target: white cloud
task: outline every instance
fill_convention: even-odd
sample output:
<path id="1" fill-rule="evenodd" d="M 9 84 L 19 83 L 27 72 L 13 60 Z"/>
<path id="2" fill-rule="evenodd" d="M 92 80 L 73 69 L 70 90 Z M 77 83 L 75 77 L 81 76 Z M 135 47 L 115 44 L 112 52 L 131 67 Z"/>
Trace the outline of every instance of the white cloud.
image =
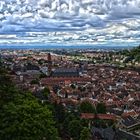
<path id="1" fill-rule="evenodd" d="M 18 36 L 15 40 L 19 39 L 22 43 L 29 42 L 41 42 L 45 43 L 49 42 L 76 43 L 88 43 L 93 44 L 97 41 L 98 43 L 109 42 L 114 42 L 120 40 L 124 40 L 121 42 L 132 42 L 136 41 L 137 43 L 140 38 L 140 0 L 79 0 L 0 0 L 0 35 L 1 33 L 0 39 L 3 38 L 2 34 L 13 34 Z M 27 37 L 29 32 L 37 34 L 31 37 Z M 55 32 L 59 32 L 59 36 L 57 36 Z M 20 39 L 19 37 L 19 32 L 20 34 Z M 53 36 L 52 33 L 55 33 Z M 49 37 L 45 36 L 49 35 Z M 23 39 L 22 34 L 24 37 Z"/>

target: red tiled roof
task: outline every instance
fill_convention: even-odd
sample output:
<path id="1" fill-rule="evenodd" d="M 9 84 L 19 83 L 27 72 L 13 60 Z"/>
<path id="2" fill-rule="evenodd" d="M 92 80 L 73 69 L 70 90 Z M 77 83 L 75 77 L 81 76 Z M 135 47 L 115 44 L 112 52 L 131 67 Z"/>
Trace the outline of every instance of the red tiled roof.
<path id="1" fill-rule="evenodd" d="M 135 116 L 138 114 L 134 111 L 130 111 L 132 112 L 124 112 L 122 115 L 122 117 Z"/>
<path id="2" fill-rule="evenodd" d="M 95 118 L 95 114 L 91 113 L 82 113 L 81 116 L 82 119 L 91 119 Z"/>
<path id="3" fill-rule="evenodd" d="M 65 83 L 66 81 L 77 82 L 87 82 L 91 81 L 91 78 L 76 77 L 62 77 L 58 78 L 54 77 L 55 78 L 52 77 L 50 78 L 45 78 L 41 80 L 41 83 L 44 85 L 52 85 L 60 83 Z"/>
<path id="4" fill-rule="evenodd" d="M 82 119 L 94 119 L 95 117 L 100 119 L 109 120 L 115 120 L 118 118 L 114 115 L 108 114 L 98 114 L 96 115 L 92 113 L 82 113 L 81 116 Z"/>
<path id="5" fill-rule="evenodd" d="M 117 119 L 115 115 L 107 114 L 99 114 L 96 116 L 100 119 L 111 120 L 116 120 Z"/>

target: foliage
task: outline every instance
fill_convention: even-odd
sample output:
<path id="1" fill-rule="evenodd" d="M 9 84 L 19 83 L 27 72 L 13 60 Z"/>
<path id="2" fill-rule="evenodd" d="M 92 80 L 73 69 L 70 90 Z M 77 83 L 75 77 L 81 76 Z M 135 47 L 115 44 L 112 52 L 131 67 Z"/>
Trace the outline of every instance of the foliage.
<path id="1" fill-rule="evenodd" d="M 3 74 L 3 70 L 1 71 L 0 69 L 0 107 L 1 109 L 2 105 L 7 103 L 11 101 L 14 101 L 15 97 L 16 92 L 17 94 L 17 88 L 16 90 L 13 86 L 13 84 L 9 79 L 11 78 L 4 72 Z"/>
<path id="2" fill-rule="evenodd" d="M 50 89 L 47 87 L 45 87 L 43 92 L 46 93 L 50 94 Z"/>
<path id="3" fill-rule="evenodd" d="M 40 105 L 39 105 L 37 101 L 32 101 L 27 99 L 17 104 L 11 102 L 6 105 L 4 105 L 1 111 L 0 116 L 1 121 L 0 122 L 0 137 L 5 140 L 7 139 L 16 140 L 40 140 L 44 138 L 52 140 L 57 140 L 57 131 L 54 127 L 54 122 L 52 119 L 52 115 L 50 111 L 49 111 L 47 107 L 43 107 Z"/>
<path id="4" fill-rule="evenodd" d="M 56 119 L 59 123 L 63 123 L 63 122 L 65 118 L 65 110 L 63 105 L 59 104 L 54 104 L 54 108 L 55 112 L 54 114 L 56 118 Z"/>
<path id="5" fill-rule="evenodd" d="M 2 65 L 2 60 L 0 56 L 0 68 Z"/>
<path id="6" fill-rule="evenodd" d="M 90 120 L 86 119 L 81 119 L 80 122 L 81 120 L 81 125 L 84 127 L 89 127 L 89 124 Z"/>
<path id="7" fill-rule="evenodd" d="M 100 119 L 96 118 L 98 119 L 94 119 L 93 123 L 94 121 L 94 126 L 100 128 L 107 128 L 108 126 L 107 122 L 108 124 L 108 120 L 104 120 Z"/>
<path id="8" fill-rule="evenodd" d="M 46 99 L 48 99 L 49 95 L 50 95 L 50 91 L 49 88 L 45 87 L 42 93 L 43 93 L 43 97 Z"/>
<path id="9" fill-rule="evenodd" d="M 95 113 L 96 112 L 94 107 L 90 102 L 86 101 L 85 101 L 81 103 L 80 106 L 80 112 L 83 113 Z"/>
<path id="10" fill-rule="evenodd" d="M 97 113 L 106 114 L 106 107 L 104 103 L 98 103 L 96 107 L 96 109 Z"/>
<path id="11" fill-rule="evenodd" d="M 75 120 L 75 116 L 73 114 L 69 113 L 67 113 L 66 115 L 65 113 L 65 118 L 62 125 L 63 125 L 64 133 L 67 133 L 68 135 L 69 130 L 68 126 L 71 121 L 74 120 Z"/>
<path id="12" fill-rule="evenodd" d="M 79 140 L 82 126 L 81 125 L 80 120 L 72 120 L 69 124 L 68 126 L 69 130 L 70 136 L 76 140 Z"/>
<path id="13" fill-rule="evenodd" d="M 33 80 L 29 83 L 32 85 L 35 84 L 39 84 L 39 80 L 37 79 Z"/>
<path id="14" fill-rule="evenodd" d="M 11 81 L 10 81 L 9 77 L 1 73 L 0 74 L 0 102 L 0 138 L 3 140 L 40 140 L 44 139 L 48 140 L 59 140 L 57 130 L 55 127 L 55 122 L 53 119 L 52 113 L 48 108 L 46 105 L 41 105 L 43 104 L 39 103 L 37 99 L 29 93 L 24 93 L 15 88 Z"/>
<path id="15" fill-rule="evenodd" d="M 90 131 L 87 127 L 84 127 L 81 132 L 80 135 L 80 140 L 90 140 L 91 139 L 90 136 L 91 138 L 90 134 L 91 136 Z"/>
<path id="16" fill-rule="evenodd" d="M 46 78 L 46 74 L 42 73 L 41 73 L 39 77 L 40 79 L 45 78 Z"/>
<path id="17" fill-rule="evenodd" d="M 120 53 L 123 55 L 127 56 L 127 58 L 128 56 L 127 61 L 132 60 L 130 61 L 134 60 L 140 62 L 140 46 L 134 48 L 129 50 L 124 50 Z"/>

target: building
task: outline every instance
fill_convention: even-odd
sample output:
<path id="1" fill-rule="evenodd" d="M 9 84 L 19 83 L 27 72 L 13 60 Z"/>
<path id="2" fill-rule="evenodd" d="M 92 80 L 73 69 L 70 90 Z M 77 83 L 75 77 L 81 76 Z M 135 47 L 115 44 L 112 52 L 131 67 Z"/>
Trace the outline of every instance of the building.
<path id="1" fill-rule="evenodd" d="M 79 77 L 79 70 L 75 68 L 57 68 L 57 69 L 53 71 L 51 76 L 54 77 Z"/>
<path id="2" fill-rule="evenodd" d="M 52 72 L 52 60 L 51 55 L 52 54 L 48 53 L 48 76 L 50 76 Z"/>

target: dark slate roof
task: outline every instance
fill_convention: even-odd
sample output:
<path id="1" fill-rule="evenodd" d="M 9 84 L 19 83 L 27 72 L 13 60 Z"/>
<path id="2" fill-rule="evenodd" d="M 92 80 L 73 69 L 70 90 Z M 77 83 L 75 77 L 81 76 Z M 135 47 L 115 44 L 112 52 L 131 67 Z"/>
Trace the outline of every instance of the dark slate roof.
<path id="1" fill-rule="evenodd" d="M 55 77 L 78 77 L 79 75 L 79 71 L 75 68 L 59 68 L 57 69 L 52 72 L 52 76 Z"/>
<path id="2" fill-rule="evenodd" d="M 107 111 L 116 115 L 121 116 L 123 112 L 124 111 L 114 108 L 109 108 L 111 109 L 107 109 Z"/>
<path id="3" fill-rule="evenodd" d="M 60 72 L 67 72 L 67 73 L 71 72 L 75 72 L 79 71 L 75 68 L 58 68 L 54 71 L 55 73 Z"/>
<path id="4" fill-rule="evenodd" d="M 123 118 L 122 123 L 126 126 L 128 127 L 133 125 L 137 123 L 137 121 L 133 118 L 131 116 L 127 116 L 129 117 Z"/>
<path id="5" fill-rule="evenodd" d="M 39 67 L 35 65 L 28 63 L 25 67 L 26 70 L 39 70 Z"/>
<path id="6" fill-rule="evenodd" d="M 14 65 L 13 70 L 16 71 L 22 71 L 22 67 L 19 65 Z"/>

